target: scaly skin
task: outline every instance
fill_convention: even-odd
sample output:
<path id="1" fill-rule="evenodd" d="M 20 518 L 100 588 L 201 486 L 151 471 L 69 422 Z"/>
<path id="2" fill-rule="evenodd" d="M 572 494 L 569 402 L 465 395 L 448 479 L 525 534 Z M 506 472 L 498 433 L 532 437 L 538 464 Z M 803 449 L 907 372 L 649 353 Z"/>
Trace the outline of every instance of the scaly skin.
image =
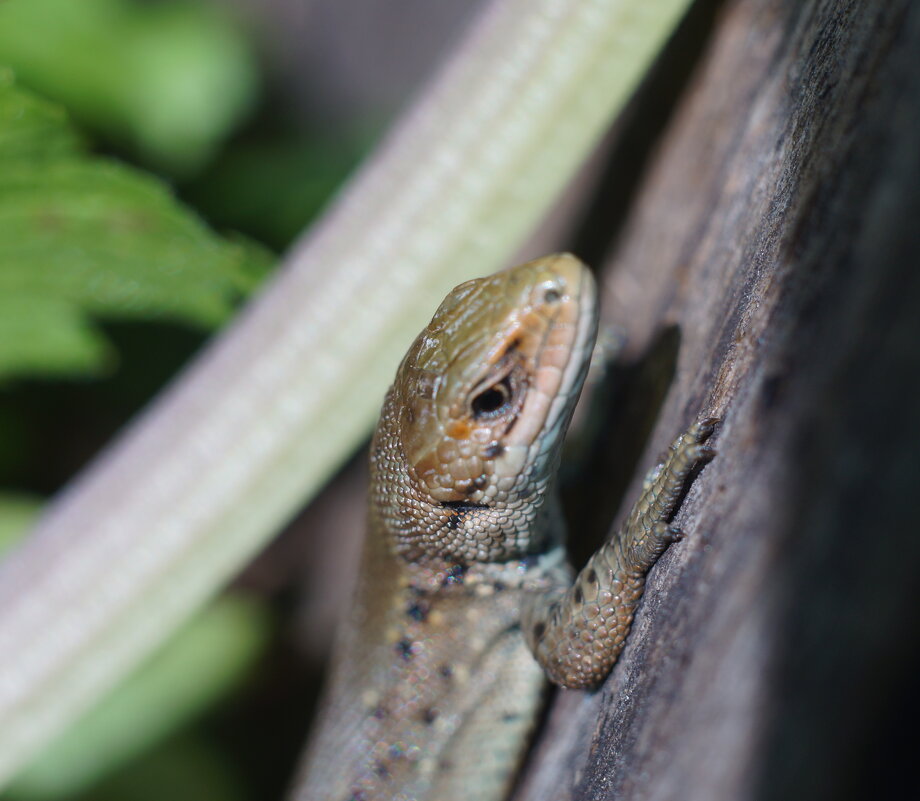
<path id="1" fill-rule="evenodd" d="M 566 687 L 594 687 L 609 671 L 623 646 L 649 568 L 678 533 L 666 524 L 692 467 L 710 454 L 702 444 L 714 421 L 700 422 L 678 439 L 618 534 L 595 554 L 573 583 L 564 558 L 560 520 L 552 488 L 563 437 L 583 383 L 597 328 L 596 292 L 589 272 L 575 257 L 566 254 L 547 257 L 486 278 L 469 281 L 452 291 L 408 352 L 387 395 L 372 445 L 368 534 L 355 601 L 334 656 L 325 701 L 293 797 L 307 801 L 448 801 L 472 798 L 497 801 L 506 795 L 537 714 L 546 676 Z"/>

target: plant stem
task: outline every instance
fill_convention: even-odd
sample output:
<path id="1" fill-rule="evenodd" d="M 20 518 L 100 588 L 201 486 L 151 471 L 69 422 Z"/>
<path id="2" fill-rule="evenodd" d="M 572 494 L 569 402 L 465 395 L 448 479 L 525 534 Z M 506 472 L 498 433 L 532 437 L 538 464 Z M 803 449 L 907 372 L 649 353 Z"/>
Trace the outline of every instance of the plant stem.
<path id="1" fill-rule="evenodd" d="M 44 743 L 125 674 L 233 575 L 305 501 L 366 435 L 400 356 L 449 288 L 459 281 L 496 270 L 537 222 L 620 109 L 688 5 L 690 0 L 500 0 L 489 7 L 450 62 L 323 219 L 292 251 L 272 283 L 134 424 L 54 501 L 28 541 L 0 566 L 0 781 L 7 779 Z"/>

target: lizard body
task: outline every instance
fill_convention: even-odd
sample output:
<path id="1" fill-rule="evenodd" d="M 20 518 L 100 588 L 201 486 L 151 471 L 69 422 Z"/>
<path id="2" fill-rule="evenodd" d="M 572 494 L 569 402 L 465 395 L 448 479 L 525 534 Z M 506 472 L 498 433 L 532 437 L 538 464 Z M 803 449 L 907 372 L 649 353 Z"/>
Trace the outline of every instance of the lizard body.
<path id="1" fill-rule="evenodd" d="M 499 799 L 506 795 L 533 725 L 547 676 L 566 687 L 591 687 L 603 680 L 621 650 L 649 568 L 678 533 L 666 524 L 692 466 L 709 454 L 702 444 L 712 429 L 712 420 L 697 424 L 679 438 L 618 534 L 595 554 L 573 582 L 565 560 L 560 518 L 552 488 L 562 440 L 583 383 L 597 328 L 596 292 L 589 272 L 575 257 L 565 254 L 544 258 L 486 278 L 469 281 L 451 292 L 408 352 L 387 395 L 372 444 L 368 536 L 362 557 L 361 582 L 330 668 L 330 682 L 294 798 L 306 801 L 451 801 L 462 798 Z"/>

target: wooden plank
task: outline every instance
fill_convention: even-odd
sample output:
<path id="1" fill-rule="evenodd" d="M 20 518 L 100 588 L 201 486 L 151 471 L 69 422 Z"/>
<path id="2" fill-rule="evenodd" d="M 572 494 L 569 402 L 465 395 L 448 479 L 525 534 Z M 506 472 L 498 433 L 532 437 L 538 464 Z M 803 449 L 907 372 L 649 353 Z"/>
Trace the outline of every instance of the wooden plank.
<path id="1" fill-rule="evenodd" d="M 915 737 L 911 724 L 920 706 L 913 680 L 920 662 L 915 619 L 920 584 L 914 576 L 920 547 L 910 502 L 920 487 L 917 414 L 920 385 L 920 74 L 920 7 L 907 2 L 738 0 L 722 7 L 711 42 L 654 155 L 605 271 L 604 316 L 629 333 L 628 358 L 639 359 L 669 322 L 681 331 L 675 374 L 638 474 L 694 416 L 714 412 L 725 418 L 713 441 L 720 455 L 695 482 L 676 521 L 689 535 L 657 565 L 625 654 L 600 693 L 559 693 L 516 793 L 516 799 L 670 799 L 875 798 L 904 796 Z"/>

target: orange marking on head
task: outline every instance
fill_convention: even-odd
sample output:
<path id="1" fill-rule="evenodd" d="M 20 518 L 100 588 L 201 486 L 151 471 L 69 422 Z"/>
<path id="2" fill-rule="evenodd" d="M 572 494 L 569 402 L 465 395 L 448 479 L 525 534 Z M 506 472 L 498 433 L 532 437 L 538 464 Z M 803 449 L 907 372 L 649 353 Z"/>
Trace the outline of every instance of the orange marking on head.
<path id="1" fill-rule="evenodd" d="M 458 440 L 469 438 L 471 431 L 471 427 L 468 421 L 464 420 L 456 420 L 449 423 L 446 428 L 447 435 L 453 439 Z"/>

